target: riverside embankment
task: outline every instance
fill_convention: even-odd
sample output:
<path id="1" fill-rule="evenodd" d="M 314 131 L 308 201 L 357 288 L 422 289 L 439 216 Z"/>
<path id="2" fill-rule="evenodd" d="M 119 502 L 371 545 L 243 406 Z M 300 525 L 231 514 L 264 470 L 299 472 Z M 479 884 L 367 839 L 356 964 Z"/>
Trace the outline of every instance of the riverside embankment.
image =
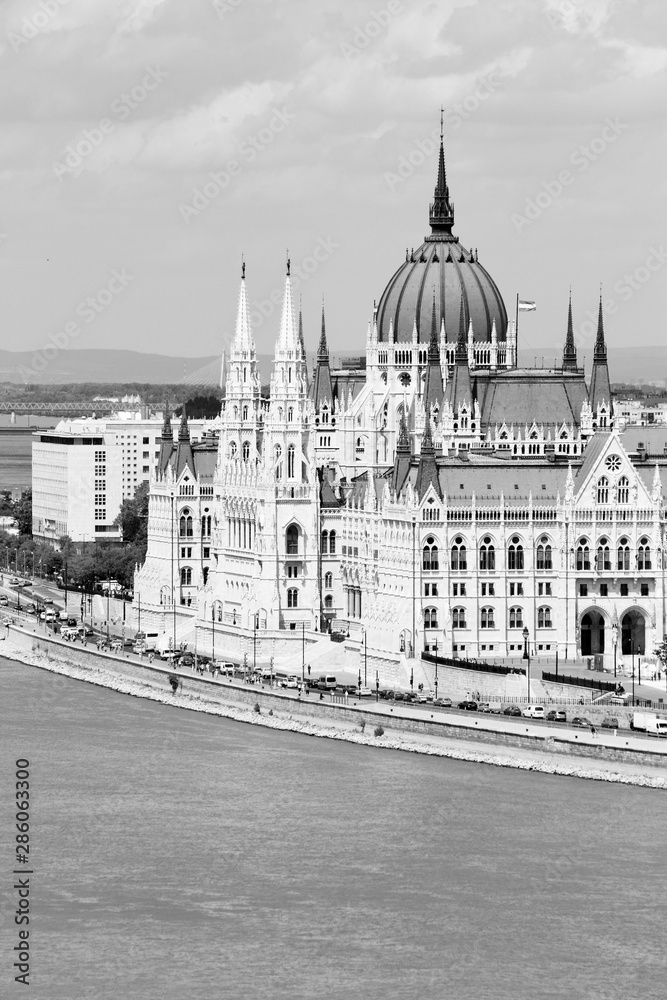
<path id="1" fill-rule="evenodd" d="M 350 698 L 347 704 L 320 699 L 315 693 L 299 698 L 283 691 L 179 671 L 164 665 L 141 663 L 37 634 L 15 625 L 6 627 L 6 640 L 0 644 L 0 655 L 73 678 L 109 688 L 124 694 L 161 701 L 166 704 L 222 716 L 253 724 L 384 748 L 437 755 L 507 767 L 667 789 L 667 744 L 618 733 L 597 734 L 495 717 L 474 717 L 438 712 L 427 707 L 394 707 L 384 703 Z M 170 674 L 179 675 L 182 689 L 174 696 L 168 683 Z M 379 726 L 384 734 L 374 735 Z"/>

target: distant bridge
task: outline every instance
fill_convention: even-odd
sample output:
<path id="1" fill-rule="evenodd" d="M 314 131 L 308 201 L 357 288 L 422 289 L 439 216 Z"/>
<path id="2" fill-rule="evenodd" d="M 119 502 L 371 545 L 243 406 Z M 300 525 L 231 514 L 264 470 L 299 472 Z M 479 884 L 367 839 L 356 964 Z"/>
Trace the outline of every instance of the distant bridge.
<path id="1" fill-rule="evenodd" d="M 88 415 L 112 412 L 119 405 L 101 401 L 51 401 L 47 400 L 38 402 L 22 401 L 0 401 L 0 412 L 21 414 L 22 413 L 57 413 L 83 415 Z"/>

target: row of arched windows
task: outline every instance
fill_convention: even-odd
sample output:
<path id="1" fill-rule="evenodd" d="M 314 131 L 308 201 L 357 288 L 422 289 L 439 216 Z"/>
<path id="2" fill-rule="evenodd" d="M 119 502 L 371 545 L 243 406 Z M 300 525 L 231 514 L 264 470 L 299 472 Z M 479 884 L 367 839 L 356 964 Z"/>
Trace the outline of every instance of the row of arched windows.
<path id="1" fill-rule="evenodd" d="M 548 606 L 540 606 L 537 613 L 537 628 L 553 628 L 552 609 Z M 486 628 L 491 629 L 496 628 L 495 619 L 495 608 L 488 606 L 480 609 L 480 628 Z M 452 629 L 467 629 L 466 616 L 466 609 L 462 607 L 452 608 Z M 523 609 L 517 606 L 509 609 L 509 628 L 523 628 Z M 424 613 L 426 628 L 437 628 L 437 615 L 435 609 L 427 609 Z"/>
<path id="2" fill-rule="evenodd" d="M 276 445 L 274 451 L 274 463 L 275 477 L 278 482 L 283 479 L 283 464 L 282 449 L 281 445 Z M 289 444 L 287 451 L 287 478 L 292 480 L 295 476 L 295 445 Z"/>
<path id="3" fill-rule="evenodd" d="M 629 570 L 633 568 L 640 570 L 651 570 L 652 564 L 650 542 L 648 538 L 644 536 L 639 539 L 634 565 L 632 567 L 630 540 L 625 536 L 618 541 L 614 569 L 621 571 Z M 610 571 L 612 567 L 612 559 L 610 541 L 604 536 L 598 541 L 595 553 L 595 568 L 597 572 Z M 591 547 L 588 539 L 582 538 L 577 542 L 576 555 L 576 569 L 580 571 L 591 571 Z"/>
<path id="4" fill-rule="evenodd" d="M 450 549 L 450 569 L 455 570 L 468 570 L 468 550 L 463 536 L 455 536 Z M 512 536 L 507 548 L 507 569 L 512 570 L 524 570 L 524 548 L 519 536 Z M 428 536 L 422 549 L 422 567 L 424 571 L 435 571 L 439 569 L 439 550 L 434 536 Z M 479 555 L 479 570 L 496 570 L 496 549 L 490 536 L 485 536 L 480 544 Z M 553 569 L 552 546 L 545 535 L 536 546 L 536 569 L 541 570 L 549 570 Z"/>
<path id="5" fill-rule="evenodd" d="M 597 504 L 605 505 L 610 503 L 610 496 L 613 496 L 613 487 L 610 487 L 609 479 L 604 475 L 597 480 L 596 496 Z M 628 504 L 630 501 L 630 483 L 627 476 L 621 476 L 616 485 L 616 502 L 619 504 Z"/>
<path id="6" fill-rule="evenodd" d="M 336 533 L 335 529 L 330 531 L 322 531 L 321 536 L 321 555 L 336 554 Z"/>

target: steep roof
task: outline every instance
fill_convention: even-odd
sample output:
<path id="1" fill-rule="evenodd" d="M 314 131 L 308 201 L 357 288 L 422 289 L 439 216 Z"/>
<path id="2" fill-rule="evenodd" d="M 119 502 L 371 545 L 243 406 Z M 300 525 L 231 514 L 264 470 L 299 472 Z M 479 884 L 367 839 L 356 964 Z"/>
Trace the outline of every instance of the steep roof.
<path id="1" fill-rule="evenodd" d="M 492 372 L 484 370 L 475 372 L 475 390 L 484 427 L 506 424 L 522 427 L 528 425 L 560 426 L 564 423 L 579 426 L 582 406 L 588 397 L 583 373 L 541 369 L 513 369 L 504 371 Z"/>

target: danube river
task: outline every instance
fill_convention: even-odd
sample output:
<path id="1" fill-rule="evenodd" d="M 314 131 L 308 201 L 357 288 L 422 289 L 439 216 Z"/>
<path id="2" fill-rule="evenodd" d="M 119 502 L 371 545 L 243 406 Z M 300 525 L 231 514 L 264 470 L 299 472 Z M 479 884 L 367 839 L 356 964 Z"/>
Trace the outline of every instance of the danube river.
<path id="1" fill-rule="evenodd" d="M 264 1000 L 432 1000 L 536 1000 L 625 1000 L 665 996 L 664 946 L 667 796 L 663 792 L 376 749 L 263 729 L 126 696 L 1 659 L 0 743 L 2 767 L 0 820 L 3 848 L 2 996 L 23 996 L 10 968 L 16 928 L 11 924 L 14 760 L 29 758 L 31 798 L 31 996 L 36 1000 L 115 1000 L 120 996 L 149 1000 Z"/>

